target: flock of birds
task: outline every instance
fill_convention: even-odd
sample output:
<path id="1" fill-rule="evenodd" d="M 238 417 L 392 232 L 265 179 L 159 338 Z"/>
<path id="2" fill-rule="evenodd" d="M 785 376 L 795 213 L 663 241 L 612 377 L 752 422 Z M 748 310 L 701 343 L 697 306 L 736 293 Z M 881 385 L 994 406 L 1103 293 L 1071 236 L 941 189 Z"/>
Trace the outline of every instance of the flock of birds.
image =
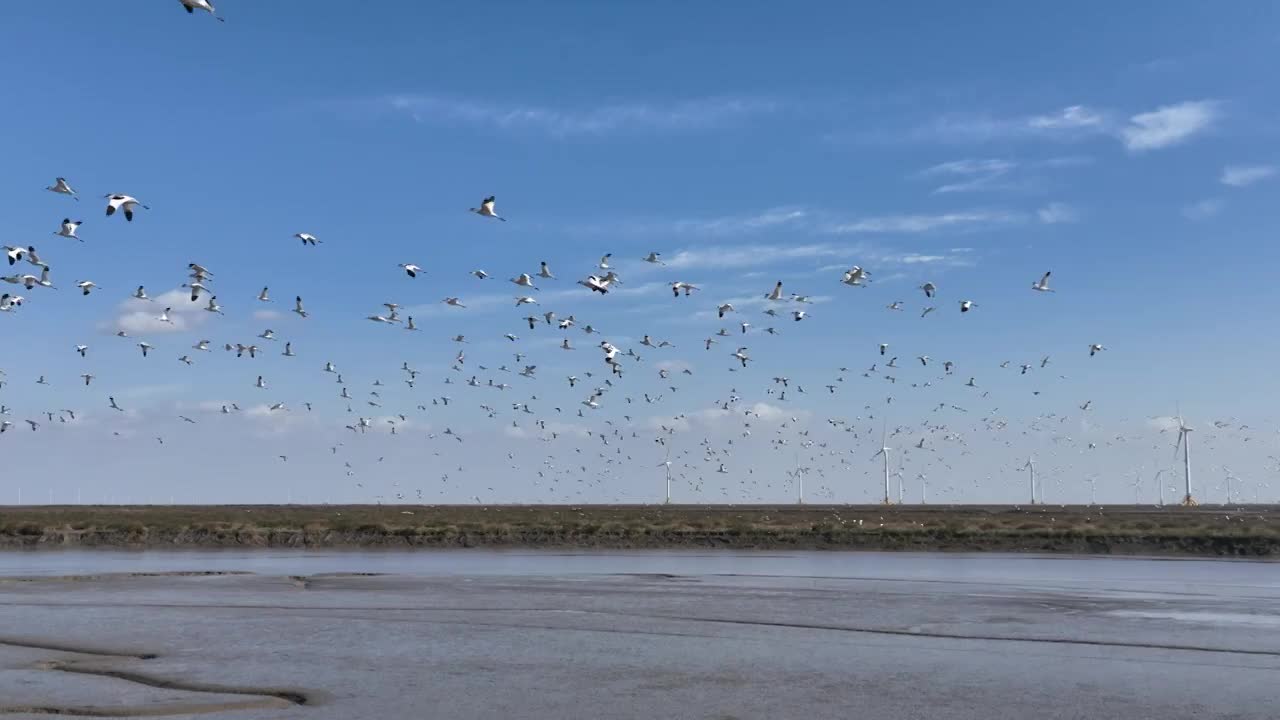
<path id="1" fill-rule="evenodd" d="M 588 497 L 626 501 L 670 500 L 673 481 L 680 501 L 748 501 L 769 498 L 834 499 L 855 482 L 876 501 L 903 502 L 908 483 L 919 500 L 979 497 L 994 481 L 992 475 L 967 476 L 955 467 L 963 457 L 1003 452 L 999 483 L 1022 483 L 1027 456 L 1012 449 L 1037 445 L 1041 481 L 1057 482 L 1062 500 L 1072 493 L 1063 484 L 1081 481 L 1091 491 L 1103 470 L 1081 472 L 1081 458 L 1102 444 L 1149 443 L 1156 463 L 1135 470 L 1135 501 L 1176 487 L 1166 431 L 1077 441 L 1070 433 L 1085 432 L 1095 402 L 1084 397 L 1067 410 L 1046 408 L 1029 421 L 1004 417 L 984 379 L 991 370 L 1034 376 L 1052 363 L 1050 355 L 981 369 L 914 350 L 899 356 L 890 342 L 869 342 L 859 369 L 837 365 L 820 377 L 790 377 L 785 370 L 758 373 L 753 348 L 784 334 L 774 322 L 814 323 L 813 306 L 826 299 L 788 291 L 780 279 L 748 301 L 703 299 L 706 284 L 671 271 L 658 250 L 622 259 L 608 252 L 573 276 L 578 295 L 558 294 L 574 313 L 543 306 L 541 287 L 561 281 L 544 260 L 535 272 L 515 272 L 506 282 L 513 291 L 504 350 L 468 356 L 474 339 L 462 334 L 434 339 L 448 345 L 445 376 L 431 382 L 407 360 L 395 365 L 398 383 L 349 381 L 335 362 L 269 328 L 249 341 L 200 339 L 176 353 L 114 327 L 115 337 L 137 345 L 137 362 L 159 362 L 166 353 L 187 369 L 218 349 L 241 362 L 257 363 L 269 351 L 292 361 L 291 376 L 328 377 L 338 389 L 293 403 L 275 399 L 258 403 L 265 416 L 301 413 L 344 417 L 319 449 L 360 495 L 381 502 L 430 499 L 430 487 L 399 476 L 375 488 L 366 466 L 383 461 L 353 462 L 355 448 L 370 432 L 451 445 L 430 451 L 441 458 L 439 496 L 502 499 L 484 474 L 499 472 L 530 479 L 530 492 L 566 502 Z M 605 332 L 585 315 L 621 322 L 609 309 L 627 267 L 662 276 L 677 312 L 706 324 L 707 334 L 693 349 L 645 333 L 638 341 Z M 3 246 L 9 272 L 0 281 L 14 287 L 0 294 L 0 316 L 39 313 L 44 294 L 59 290 L 52 268 L 74 253 L 64 240 L 80 241 L 82 221 L 67 213 L 53 232 L 62 244 L 54 251 L 30 245 Z M 110 389 L 98 390 L 98 375 L 88 367 L 78 377 L 87 406 L 61 410 L 30 408 L 23 415 L 0 403 L 0 438 L 22 423 L 33 433 L 100 409 L 130 414 Z M 179 301 L 201 309 L 212 323 L 227 315 L 214 288 L 222 276 L 194 259 L 187 264 Z M 890 424 L 896 392 L 940 393 L 929 415 L 912 424 Z M 469 450 L 457 425 L 460 405 L 491 426 L 483 431 L 504 438 L 503 459 L 494 453 L 492 439 Z M 432 332 L 397 303 L 388 301 L 365 319 L 412 334 Z M 105 218 L 129 223 L 150 207 L 127 193 L 103 195 Z M 859 293 L 875 286 L 872 271 L 854 264 L 817 282 Z M 70 285 L 83 296 L 115 291 L 141 309 L 157 304 L 142 283 L 127 296 L 81 275 Z M 181 427 L 246 413 L 252 402 L 224 402 L 206 418 L 190 411 L 173 418 Z M 1204 443 L 1251 440 L 1250 428 L 1231 419 L 1215 422 Z M 439 269 L 404 261 L 385 280 L 428 284 Z M 919 321 L 940 311 L 941 286 L 931 281 L 918 285 Z M 819 418 L 804 401 L 815 392 L 835 397 L 847 414 Z M 507 223 L 491 194 L 469 210 L 479 221 Z M 700 410 L 680 410 L 683 386 L 717 395 Z M 293 323 L 340 321 L 312 314 L 301 295 L 293 295 Z M 45 189 L 75 204 L 81 197 L 68 177 L 59 177 Z M 751 454 L 775 453 L 786 473 L 758 472 Z M 299 252 L 327 252 L 324 241 L 307 231 L 295 234 Z M 171 326 L 185 309 L 171 305 L 154 308 L 155 322 Z M 1081 339 L 1079 353 L 1093 363 L 1107 348 L 1095 339 Z M 93 344 L 85 338 L 67 346 L 88 366 L 94 360 Z M 960 296 L 949 311 L 960 317 L 983 311 L 977 302 Z M 199 10 L 222 20 L 209 0 L 179 0 L 189 14 Z M 251 393 L 270 392 L 269 372 L 252 370 Z M 1056 293 L 1047 270 L 1030 283 L 1032 293 Z M 573 407 L 557 401 L 550 382 L 581 398 Z M 491 287 L 496 278 L 476 267 L 467 281 Z M 440 302 L 452 310 L 469 311 L 464 298 L 450 295 Z M 531 344 L 522 334 L 555 333 L 557 342 Z M 892 300 L 884 308 L 892 316 L 907 311 L 906 301 Z M 558 378 L 546 377 L 547 365 L 574 368 Z M 0 389 L 23 380 L 0 369 Z M 269 285 L 249 305 L 273 303 Z M 547 349 L 587 353 L 540 358 Z M 473 474 L 466 467 L 469 452 L 484 469 Z M 654 484 L 640 487 L 635 477 L 652 475 Z M 839 311 L 824 316 L 835 331 Z M 1224 481 L 1242 487 L 1228 469 Z M 419 419 L 434 429 L 415 432 Z M 288 453 L 269 458 L 287 464 Z M 1254 495 L 1270 488 L 1258 481 Z M 34 382 L 50 385 L 44 372 Z"/>

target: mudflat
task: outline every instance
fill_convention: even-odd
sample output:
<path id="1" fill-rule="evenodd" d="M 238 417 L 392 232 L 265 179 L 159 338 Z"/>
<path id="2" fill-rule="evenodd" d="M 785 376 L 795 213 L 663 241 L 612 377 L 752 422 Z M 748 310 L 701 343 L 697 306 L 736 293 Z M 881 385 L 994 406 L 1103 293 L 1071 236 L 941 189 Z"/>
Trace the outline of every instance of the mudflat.
<path id="1" fill-rule="evenodd" d="M 130 717 L 176 714 L 217 718 L 626 718 L 935 717 L 960 718 L 1275 718 L 1275 676 L 1280 669 L 1280 564 L 1252 561 L 858 552 L 541 552 L 477 550 L 432 552 L 265 551 L 9 553 L 0 557 L 0 712 L 31 718 L 55 714 Z"/>

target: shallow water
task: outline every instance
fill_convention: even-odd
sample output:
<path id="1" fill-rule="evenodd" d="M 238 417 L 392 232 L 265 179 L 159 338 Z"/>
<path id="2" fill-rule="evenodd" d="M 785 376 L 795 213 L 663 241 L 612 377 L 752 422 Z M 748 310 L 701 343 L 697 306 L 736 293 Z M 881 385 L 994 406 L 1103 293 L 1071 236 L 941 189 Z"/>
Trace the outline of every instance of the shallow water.
<path id="1" fill-rule="evenodd" d="M 160 706 L 228 718 L 391 718 L 402 717 L 643 718 L 918 717 L 979 718 L 1275 718 L 1280 665 L 1280 563 L 1087 557 L 809 552 L 792 553 L 443 551 L 438 552 L 158 551 L 74 551 L 0 553 L 0 640 L 0 707 L 95 707 L 140 714 Z M 151 659 L 74 654 L 65 648 L 158 656 Z M 215 576 L 135 575 L 204 571 L 253 573 Z"/>

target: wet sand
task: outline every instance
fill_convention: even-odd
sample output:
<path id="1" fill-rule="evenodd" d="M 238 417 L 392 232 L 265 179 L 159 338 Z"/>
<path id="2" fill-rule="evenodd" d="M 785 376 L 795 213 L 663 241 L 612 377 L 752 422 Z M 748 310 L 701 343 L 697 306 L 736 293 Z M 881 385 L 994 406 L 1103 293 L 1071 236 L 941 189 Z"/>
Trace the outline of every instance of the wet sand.
<path id="1" fill-rule="evenodd" d="M 17 718 L 74 712 L 110 717 L 180 714 L 217 718 L 810 718 L 1275 718 L 1280 667 L 1280 565 L 1254 562 L 853 553 L 750 554 L 636 553 L 468 553 L 283 553 L 253 560 L 253 553 L 38 553 L 28 574 L 18 555 L 7 555 L 0 569 L 0 708 Z"/>

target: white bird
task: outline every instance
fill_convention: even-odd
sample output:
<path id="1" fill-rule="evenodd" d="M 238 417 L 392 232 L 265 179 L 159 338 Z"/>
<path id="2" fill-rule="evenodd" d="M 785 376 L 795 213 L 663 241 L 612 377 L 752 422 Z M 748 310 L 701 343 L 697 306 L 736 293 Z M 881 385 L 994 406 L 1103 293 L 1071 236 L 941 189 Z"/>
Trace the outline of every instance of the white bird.
<path id="1" fill-rule="evenodd" d="M 418 273 L 423 269 L 415 264 L 399 264 L 398 267 L 404 269 L 407 275 L 412 278 L 416 278 Z"/>
<path id="2" fill-rule="evenodd" d="M 220 305 L 216 301 L 217 296 L 211 295 L 204 310 L 210 312 L 224 314 Z"/>
<path id="3" fill-rule="evenodd" d="M 269 288 L 265 286 L 257 297 L 257 300 L 263 302 L 270 302 L 272 301 L 269 295 Z"/>
<path id="4" fill-rule="evenodd" d="M 925 295 L 929 298 L 933 298 L 936 292 L 936 286 L 931 282 L 927 282 L 920 286 L 920 289 L 924 291 Z"/>
<path id="5" fill-rule="evenodd" d="M 225 22 L 224 18 L 217 15 L 215 9 L 211 0 L 178 0 L 189 14 L 193 14 L 195 10 L 199 9 L 209 13 L 213 17 L 220 22 Z"/>
<path id="6" fill-rule="evenodd" d="M 75 192 L 70 186 L 64 177 L 57 177 L 55 180 L 55 184 L 47 187 L 46 190 L 60 194 L 67 195 L 78 201 L 79 199 Z"/>
<path id="7" fill-rule="evenodd" d="M 82 357 L 86 357 L 86 353 L 88 346 L 82 344 L 80 345 L 76 345 L 75 349 Z"/>
<path id="8" fill-rule="evenodd" d="M 526 273 L 523 273 L 518 276 L 510 279 L 510 282 L 522 287 L 537 289 L 534 284 L 530 275 Z"/>
<path id="9" fill-rule="evenodd" d="M 466 308 L 466 305 L 463 304 L 458 297 L 447 297 L 442 301 L 446 304 L 455 307 L 462 308 Z"/>
<path id="10" fill-rule="evenodd" d="M 123 412 L 123 408 L 119 406 L 114 398 L 109 396 L 109 407 L 117 411 Z"/>
<path id="11" fill-rule="evenodd" d="M 604 294 L 608 294 L 609 281 L 594 275 L 590 275 L 584 280 L 579 281 L 580 284 L 588 288 L 594 292 L 598 292 Z"/>
<path id="12" fill-rule="evenodd" d="M 540 261 L 540 269 L 538 273 L 538 276 L 545 279 L 554 279 L 554 276 L 549 269 L 548 264 L 544 261 Z"/>
<path id="13" fill-rule="evenodd" d="M 853 286 L 865 287 L 865 282 L 870 273 L 866 272 L 862 267 L 856 265 L 844 273 L 842 283 Z"/>
<path id="14" fill-rule="evenodd" d="M 84 379 L 85 386 L 89 386 L 91 382 L 95 377 L 94 375 L 86 373 L 87 374 L 81 374 L 80 378 Z"/>
<path id="15" fill-rule="evenodd" d="M 893 311 L 901 311 L 903 308 L 903 301 L 896 301 L 886 306 L 886 308 Z"/>
<path id="16" fill-rule="evenodd" d="M 735 311 L 733 305 L 729 303 L 725 303 L 720 305 L 719 305 L 717 309 L 719 318 L 723 318 L 726 313 Z"/>
<path id="17" fill-rule="evenodd" d="M 209 346 L 211 341 L 207 340 L 201 340 L 191 347 L 199 351 L 209 351 Z"/>
<path id="18" fill-rule="evenodd" d="M 276 340 L 275 334 L 272 329 L 267 329 L 260 333 L 257 337 L 268 340 Z"/>
<path id="19" fill-rule="evenodd" d="M 750 359 L 747 353 L 747 347 L 740 347 L 731 355 L 742 362 L 742 367 L 746 367 L 748 362 Z"/>
<path id="20" fill-rule="evenodd" d="M 525 296 L 520 296 L 515 298 L 515 303 L 517 307 L 524 304 L 537 304 L 537 301 L 533 298 Z"/>
<path id="21" fill-rule="evenodd" d="M 765 298 L 771 301 L 780 301 L 782 298 L 782 282 L 778 281 L 772 291 L 764 296 Z"/>
<path id="22" fill-rule="evenodd" d="M 76 287 L 80 288 L 83 295 L 88 296 L 90 293 L 92 288 L 96 287 L 96 284 L 91 281 L 81 281 L 76 283 Z"/>
<path id="23" fill-rule="evenodd" d="M 671 284 L 671 288 L 675 297 L 679 297 L 682 290 L 687 298 L 691 293 L 691 291 L 700 289 L 692 284 L 678 281 Z"/>
<path id="24" fill-rule="evenodd" d="M 43 262 L 39 256 L 35 247 L 36 246 L 27 246 L 25 258 L 28 263 L 34 266 L 44 268 L 48 267 L 47 263 Z"/>
<path id="25" fill-rule="evenodd" d="M 308 315 L 304 308 L 303 303 L 301 296 L 296 296 L 295 301 L 295 307 L 293 312 L 297 314 L 302 318 L 306 318 Z"/>
<path id="26" fill-rule="evenodd" d="M 1089 346 L 1090 355 L 1091 357 L 1102 351 L 1106 349 L 1103 345 L 1094 343 Z"/>
<path id="27" fill-rule="evenodd" d="M 660 253 L 654 252 L 650 252 L 647 256 L 643 258 L 644 261 L 652 264 L 665 265 L 665 263 L 660 258 Z"/>
<path id="28" fill-rule="evenodd" d="M 140 207 L 150 210 L 149 206 L 142 204 L 136 199 L 130 196 L 117 194 L 104 196 L 109 200 L 106 210 L 106 216 L 111 216 L 119 209 L 123 211 L 126 221 L 132 222 L 135 207 Z"/>
<path id="29" fill-rule="evenodd" d="M 798 310 L 793 310 L 792 314 L 794 321 L 800 321 L 804 319 L 807 315 L 806 311 Z"/>
<path id="30" fill-rule="evenodd" d="M 59 230 L 55 231 L 53 234 L 68 238 L 80 240 L 82 242 L 84 241 L 76 235 L 78 228 L 82 223 L 82 221 L 73 221 L 68 218 L 64 218 L 60 226 Z"/>
<path id="31" fill-rule="evenodd" d="M 1039 292 L 1054 292 L 1054 290 L 1048 286 L 1051 272 L 1045 272 L 1043 276 L 1036 282 L 1032 284 L 1032 289 Z"/>
<path id="32" fill-rule="evenodd" d="M 266 384 L 263 376 L 259 375 L 254 386 L 260 389 L 267 389 L 267 384 Z"/>
<path id="33" fill-rule="evenodd" d="M 313 235 L 308 233 L 298 233 L 293 236 L 301 241 L 304 246 L 308 245 L 314 246 L 318 243 L 323 242 L 319 240 Z"/>
<path id="34" fill-rule="evenodd" d="M 481 280 L 488 278 L 489 276 L 487 272 L 481 269 L 473 270 L 470 274 Z"/>
<path id="35" fill-rule="evenodd" d="M 612 257 L 612 253 L 605 253 L 601 258 L 598 264 L 598 268 L 604 270 L 610 269 L 609 261 Z"/>
<path id="36" fill-rule="evenodd" d="M 26 249 L 21 247 L 7 246 L 3 246 L 10 266 L 14 265 L 20 260 L 26 252 Z"/>
<path id="37" fill-rule="evenodd" d="M 190 285 L 185 284 L 181 287 L 186 287 L 190 289 L 190 301 L 195 302 L 199 299 L 200 292 L 208 291 L 207 287 L 198 281 L 193 281 Z"/>
<path id="38" fill-rule="evenodd" d="M 21 306 L 22 302 L 21 296 L 13 296 L 7 293 L 0 295 L 0 311 L 5 312 L 12 312 L 14 307 Z"/>
<path id="39" fill-rule="evenodd" d="M 480 207 L 476 208 L 471 208 L 470 211 L 482 216 L 505 221 L 505 218 L 499 216 L 494 212 L 496 196 L 489 196 L 482 201 Z"/>
<path id="40" fill-rule="evenodd" d="M 419 329 L 415 324 L 413 316 L 407 316 L 407 324 L 405 328 L 408 331 L 418 331 Z"/>
<path id="41" fill-rule="evenodd" d="M 152 299 L 147 294 L 143 285 L 139 285 L 132 297 L 135 299 L 142 300 L 151 301 Z"/>
<path id="42" fill-rule="evenodd" d="M 959 302 L 961 313 L 969 312 L 973 308 L 978 306 L 971 301 L 967 300 L 963 300 Z"/>
<path id="43" fill-rule="evenodd" d="M 158 322 L 168 323 L 172 324 L 173 320 L 169 317 L 169 313 L 172 309 L 167 306 L 157 318 Z"/>
<path id="44" fill-rule="evenodd" d="M 153 349 L 153 346 L 148 343 L 144 341 L 137 344 L 140 349 L 144 358 L 148 356 L 149 350 Z"/>

